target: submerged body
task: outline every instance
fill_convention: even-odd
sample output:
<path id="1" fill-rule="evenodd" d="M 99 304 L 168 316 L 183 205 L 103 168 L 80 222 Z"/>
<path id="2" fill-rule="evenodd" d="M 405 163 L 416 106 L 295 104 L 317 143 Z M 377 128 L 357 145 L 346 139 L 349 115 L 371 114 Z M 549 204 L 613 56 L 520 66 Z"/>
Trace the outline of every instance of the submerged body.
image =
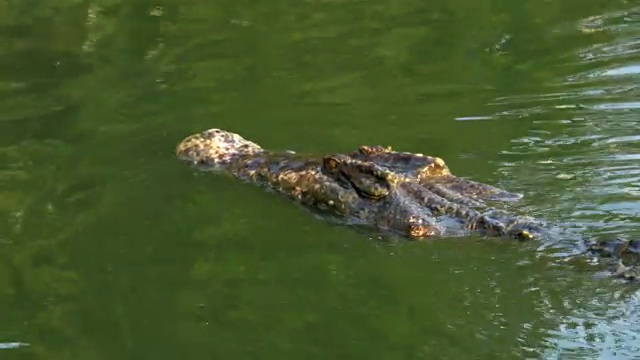
<path id="1" fill-rule="evenodd" d="M 351 153 L 320 156 L 268 151 L 236 134 L 218 129 L 211 129 L 188 137 L 179 144 L 176 150 L 178 157 L 202 170 L 223 171 L 243 181 L 253 183 L 282 194 L 316 213 L 341 223 L 369 226 L 381 231 L 393 233 L 405 238 L 418 240 L 436 236 L 459 235 L 473 230 L 491 236 L 507 237 L 526 240 L 541 237 L 545 232 L 545 224 L 528 217 L 512 215 L 498 211 L 486 205 L 487 200 L 518 200 L 521 196 L 495 187 L 454 176 L 441 158 L 405 152 L 397 152 L 381 146 L 363 146 Z M 616 275 L 630 279 L 638 277 L 635 269 L 617 266 Z M 600 253 L 613 254 L 611 247 L 597 244 L 591 249 Z M 615 249 L 629 249 L 621 245 Z"/>

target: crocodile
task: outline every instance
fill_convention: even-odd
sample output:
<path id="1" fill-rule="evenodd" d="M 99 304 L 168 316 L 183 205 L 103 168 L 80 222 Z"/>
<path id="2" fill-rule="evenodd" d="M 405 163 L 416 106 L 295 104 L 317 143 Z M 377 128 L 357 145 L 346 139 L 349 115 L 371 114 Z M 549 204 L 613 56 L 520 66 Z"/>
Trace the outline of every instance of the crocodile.
<path id="1" fill-rule="evenodd" d="M 526 241 L 543 238 L 549 233 L 547 223 L 527 216 L 511 214 L 489 205 L 489 201 L 516 201 L 523 195 L 454 175 L 442 158 L 415 153 L 395 151 L 389 147 L 363 145 L 350 153 L 322 155 L 299 154 L 292 151 L 275 151 L 267 150 L 237 134 L 220 129 L 209 129 L 185 138 L 176 148 L 177 157 L 203 171 L 224 172 L 242 181 L 259 185 L 263 188 L 283 195 L 316 214 L 336 223 L 373 228 L 377 231 L 408 240 L 423 240 L 435 237 L 458 236 L 475 232 L 490 237 L 502 237 Z M 628 280 L 640 280 L 640 272 L 634 265 L 628 266 L 621 260 L 631 255 L 634 262 L 640 253 L 640 242 L 619 239 L 600 241 L 586 239 L 586 250 L 609 259 L 611 275 Z"/>

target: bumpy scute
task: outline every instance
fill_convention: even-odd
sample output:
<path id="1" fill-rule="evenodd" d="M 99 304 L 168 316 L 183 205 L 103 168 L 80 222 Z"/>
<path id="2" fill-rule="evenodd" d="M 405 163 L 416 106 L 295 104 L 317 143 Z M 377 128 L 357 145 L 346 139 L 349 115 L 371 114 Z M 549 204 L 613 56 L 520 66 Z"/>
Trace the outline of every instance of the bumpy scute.
<path id="1" fill-rule="evenodd" d="M 358 150 L 348 154 L 352 158 L 375 163 L 397 173 L 405 174 L 413 177 L 423 186 L 428 188 L 435 193 L 456 202 L 475 207 L 481 207 L 485 200 L 504 201 L 515 201 L 520 199 L 523 195 L 506 191 L 496 187 L 466 179 L 453 175 L 442 158 L 415 153 L 394 151 L 391 147 L 361 145 Z"/>

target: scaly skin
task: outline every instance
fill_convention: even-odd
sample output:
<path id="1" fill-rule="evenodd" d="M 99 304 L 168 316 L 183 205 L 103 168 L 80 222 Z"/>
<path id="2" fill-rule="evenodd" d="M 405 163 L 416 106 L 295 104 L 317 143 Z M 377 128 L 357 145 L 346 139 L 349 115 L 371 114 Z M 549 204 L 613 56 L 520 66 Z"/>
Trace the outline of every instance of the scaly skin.
<path id="1" fill-rule="evenodd" d="M 399 194 L 394 193 L 381 199 L 373 199 L 359 196 L 357 192 L 342 186 L 321 171 L 323 157 L 303 156 L 291 153 L 267 151 L 235 134 L 216 129 L 212 129 L 189 137 L 177 147 L 178 157 L 195 165 L 203 170 L 224 171 L 241 180 L 254 183 L 282 194 L 311 210 L 335 220 L 350 224 L 372 225 L 381 230 L 393 232 L 405 237 L 416 239 L 422 239 L 443 232 L 433 217 L 418 208 L 416 204 L 405 204 Z"/>
<path id="2" fill-rule="evenodd" d="M 447 229 L 436 220 L 439 216 L 448 215 L 460 221 L 466 230 L 476 230 L 492 236 L 509 236 L 521 239 L 528 239 L 533 237 L 518 218 L 501 221 L 480 213 L 467 205 L 462 194 L 454 193 L 455 189 L 442 189 L 432 186 L 424 186 L 414 178 L 415 174 L 410 171 L 395 172 L 370 161 L 365 161 L 345 155 L 336 155 L 329 157 L 303 156 L 292 153 L 267 151 L 235 134 L 217 129 L 212 129 L 186 138 L 177 148 L 178 157 L 195 165 L 204 170 L 223 170 L 235 177 L 244 181 L 258 184 L 287 196 L 307 208 L 342 222 L 352 224 L 373 225 L 376 229 L 397 233 L 409 239 L 419 240 L 436 235 L 447 235 Z M 355 186 L 342 183 L 325 165 L 330 158 L 340 169 L 339 173 L 351 172 L 350 181 L 356 181 L 368 178 L 388 188 L 383 197 L 375 198 L 363 196 L 361 191 L 365 184 Z M 426 175 L 433 175 L 433 164 L 443 174 L 455 184 L 464 182 L 449 173 L 443 161 L 437 158 L 425 157 L 422 162 L 414 160 L 424 166 L 420 173 Z M 448 201 L 446 197 L 457 199 L 459 203 Z M 469 182 L 476 189 L 478 183 Z M 487 185 L 486 189 L 495 189 Z"/>
<path id="3" fill-rule="evenodd" d="M 492 186 L 457 177 L 452 174 L 442 159 L 420 154 L 394 151 L 387 147 L 375 146 L 361 146 L 356 152 L 326 156 L 300 155 L 290 152 L 268 151 L 236 134 L 218 129 L 211 129 L 188 137 L 179 144 L 176 150 L 178 157 L 202 170 L 223 171 L 243 181 L 253 183 L 281 194 L 318 214 L 340 223 L 370 226 L 382 231 L 396 234 L 408 239 L 419 240 L 435 236 L 458 234 L 462 231 L 476 231 L 489 236 L 507 237 L 525 240 L 542 237 L 545 225 L 531 218 L 506 214 L 487 208 L 484 200 L 518 200 L 521 196 Z M 640 272 L 634 267 L 627 267 L 617 260 L 630 253 L 637 257 L 640 247 L 636 241 L 593 242 L 587 246 L 590 251 L 615 260 L 612 275 L 629 280 L 637 279 Z M 443 225 L 442 219 L 456 220 L 460 225 L 458 229 Z"/>
<path id="4" fill-rule="evenodd" d="M 418 182 L 412 174 L 392 171 L 376 163 L 355 159 L 347 155 L 334 155 L 327 158 L 333 161 L 335 170 L 326 174 L 342 184 L 350 183 L 354 190 L 362 192 L 362 185 L 355 183 L 368 178 L 363 175 L 365 169 L 370 178 L 375 178 L 378 185 L 383 184 L 387 185 L 387 193 L 397 193 L 404 202 L 415 204 L 418 212 L 428 211 L 429 215 L 436 217 L 449 216 L 460 221 L 465 229 L 479 231 L 484 234 L 494 236 L 502 236 L 520 239 L 529 239 L 534 236 L 528 231 L 537 227 L 532 220 L 523 218 L 503 216 L 501 220 L 496 219 L 487 214 L 479 212 L 463 203 L 456 203 L 434 192 L 423 182 Z M 349 181 L 340 181 L 340 176 L 347 177 Z M 463 195 L 455 193 L 454 200 Z M 368 184 L 374 181 L 369 179 Z M 437 235 L 444 235 L 444 232 Z"/>
<path id="5" fill-rule="evenodd" d="M 389 147 L 363 145 L 356 151 L 348 154 L 351 158 L 372 162 L 385 167 L 392 171 L 414 177 L 421 185 L 451 201 L 471 206 L 479 206 L 486 200 L 514 201 L 520 199 L 522 195 L 510 192 L 488 185 L 461 178 L 452 174 L 442 158 L 427 156 L 420 154 L 394 151 Z"/>

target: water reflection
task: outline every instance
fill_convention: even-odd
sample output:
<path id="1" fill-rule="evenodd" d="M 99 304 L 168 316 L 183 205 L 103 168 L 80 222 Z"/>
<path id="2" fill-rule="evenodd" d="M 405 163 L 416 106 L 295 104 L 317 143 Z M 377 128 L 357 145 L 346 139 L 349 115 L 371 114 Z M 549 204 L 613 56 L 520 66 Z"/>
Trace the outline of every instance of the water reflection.
<path id="1" fill-rule="evenodd" d="M 533 213 L 562 222 L 580 223 L 592 235 L 640 237 L 640 150 L 637 145 L 640 140 L 640 85 L 640 66 L 636 60 L 640 49 L 640 8 L 581 19 L 574 28 L 588 37 L 596 31 L 607 40 L 573 50 L 573 56 L 566 56 L 546 81 L 548 92 L 525 95 L 503 96 L 492 101 L 491 106 L 500 109 L 483 119 L 529 121 L 530 127 L 527 135 L 514 139 L 502 155 L 507 159 L 500 170 L 506 178 L 520 179 L 533 178 L 527 187 L 535 187 L 531 192 L 535 199 L 524 200 L 527 208 Z M 640 351 L 638 340 L 640 332 L 640 292 L 633 286 L 622 289 L 608 287 L 593 291 L 583 289 L 565 297 L 564 306 L 571 310 L 570 315 L 561 315 L 559 328 L 548 333 L 549 348 L 545 353 L 546 359 L 571 355 L 582 357 L 633 357 Z M 577 36 L 570 26 L 553 31 L 557 41 Z M 558 316 L 550 302 L 544 315 L 553 317 Z M 549 298 L 550 294 L 541 294 L 542 298 Z M 514 181 L 512 188 L 519 185 Z"/>
<path id="2" fill-rule="evenodd" d="M 629 352 L 634 349 L 638 322 L 636 288 L 594 278 L 594 266 L 571 262 L 552 244 L 520 244 L 462 239 L 393 248 L 372 246 L 362 235 L 319 222 L 272 196 L 223 178 L 193 177 L 173 157 L 174 144 L 187 133 L 209 126 L 227 127 L 271 147 L 330 152 L 370 141 L 383 142 L 411 151 L 437 152 L 467 174 L 477 171 L 484 180 L 497 178 L 506 189 L 528 193 L 518 210 L 561 223 L 577 232 L 616 235 L 637 232 L 639 174 L 637 144 L 638 16 L 628 11 L 587 18 L 560 26 L 529 20 L 552 13 L 574 16 L 576 12 L 555 11 L 559 1 L 540 2 L 551 9 L 530 9 L 515 1 L 484 8 L 475 1 L 431 2 L 292 1 L 280 10 L 271 3 L 212 2 L 122 2 L 116 1 L 75 2 L 52 16 L 45 0 L 25 14 L 54 18 L 32 33 L 12 25 L 32 18 L 0 12 L 10 41 L 1 44 L 0 63 L 15 71 L 1 74 L 0 85 L 7 95 L 0 103 L 0 211 L 8 221 L 0 227 L 0 306 L 0 316 L 6 352 L 19 353 L 15 341 L 25 341 L 34 358 L 133 357 L 175 358 L 189 353 L 196 357 L 321 357 L 468 358 L 481 352 L 493 358 L 518 358 L 522 355 Z M 463 116 L 466 108 L 488 110 L 468 116 Z M 489 142 L 475 131 L 496 133 Z M 594 0 L 581 14 L 601 7 Z M 492 173 L 499 150 L 498 176 Z M 494 41 L 496 51 L 484 51 Z"/>
<path id="3" fill-rule="evenodd" d="M 16 349 L 22 347 L 28 346 L 30 345 L 26 343 L 16 342 L 3 342 L 5 343 L 0 342 L 0 350 L 7 349 Z"/>

